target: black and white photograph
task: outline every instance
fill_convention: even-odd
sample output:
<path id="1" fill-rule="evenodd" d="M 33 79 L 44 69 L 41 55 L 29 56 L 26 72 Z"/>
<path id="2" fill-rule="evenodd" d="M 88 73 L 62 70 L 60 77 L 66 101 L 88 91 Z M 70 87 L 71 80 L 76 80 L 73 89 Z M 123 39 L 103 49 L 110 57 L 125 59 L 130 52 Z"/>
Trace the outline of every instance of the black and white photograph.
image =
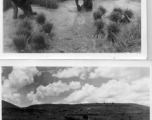
<path id="1" fill-rule="evenodd" d="M 142 30 L 147 26 L 146 21 L 144 24 L 146 12 L 142 12 L 142 9 L 145 10 L 145 5 L 143 8 L 141 3 L 146 0 L 3 0 L 3 53 L 68 53 L 131 53 L 141 53 L 144 48 L 142 48 L 142 43 L 144 46 L 147 40 L 141 37 L 146 38 L 146 32 L 142 34 Z M 144 27 L 141 28 L 142 24 Z"/>
<path id="2" fill-rule="evenodd" d="M 124 62 L 120 61 L 114 62 L 108 62 L 106 61 L 102 62 L 96 61 L 92 62 L 84 61 L 77 62 L 69 61 L 58 61 L 54 62 L 50 61 L 46 61 L 42 64 L 39 62 L 24 62 L 20 63 L 17 61 L 11 67 L 9 61 L 8 61 L 1 67 L 2 73 L 2 120 L 150 120 L 150 102 L 151 70 L 151 62 L 141 62 L 137 61 L 131 62 Z M 35 66 L 31 65 L 34 64 Z"/>

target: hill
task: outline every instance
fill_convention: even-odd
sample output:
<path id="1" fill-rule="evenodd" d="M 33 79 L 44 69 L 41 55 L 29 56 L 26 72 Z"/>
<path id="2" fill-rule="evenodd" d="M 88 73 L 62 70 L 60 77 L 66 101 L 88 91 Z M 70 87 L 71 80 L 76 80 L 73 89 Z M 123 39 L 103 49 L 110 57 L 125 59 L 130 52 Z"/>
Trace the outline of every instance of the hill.
<path id="1" fill-rule="evenodd" d="M 92 104 L 79 104 L 75 105 L 61 104 L 51 104 L 33 105 L 28 107 L 22 108 L 17 107 L 11 104 L 4 101 L 2 101 L 2 120 L 81 120 L 83 115 L 88 115 L 90 120 L 150 120 L 150 108 L 145 106 L 134 104 L 126 104 L 110 103 L 106 103 L 98 104 L 100 103 Z"/>

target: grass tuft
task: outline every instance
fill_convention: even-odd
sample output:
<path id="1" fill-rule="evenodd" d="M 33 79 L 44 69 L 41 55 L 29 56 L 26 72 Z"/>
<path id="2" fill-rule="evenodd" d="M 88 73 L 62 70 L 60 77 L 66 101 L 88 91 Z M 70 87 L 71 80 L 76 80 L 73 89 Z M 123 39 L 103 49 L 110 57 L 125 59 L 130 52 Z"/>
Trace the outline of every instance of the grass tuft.
<path id="1" fill-rule="evenodd" d="M 103 6 L 99 6 L 98 9 L 98 10 L 102 12 L 102 15 L 104 15 L 107 11 Z"/>
<path id="2" fill-rule="evenodd" d="M 94 23 L 95 27 L 96 25 L 97 30 L 99 30 L 103 29 L 105 24 L 104 23 L 103 21 L 99 19 L 100 20 L 96 20 Z"/>
<path id="3" fill-rule="evenodd" d="M 43 29 L 45 33 L 50 33 L 53 27 L 53 24 L 49 22 L 47 22 L 43 25 Z"/>
<path id="4" fill-rule="evenodd" d="M 113 12 L 123 13 L 123 9 L 119 7 L 115 8 L 114 7 Z"/>
<path id="5" fill-rule="evenodd" d="M 110 16 L 109 17 L 111 21 L 116 22 L 120 22 L 122 19 L 122 14 L 117 12 L 112 12 Z"/>
<path id="6" fill-rule="evenodd" d="M 37 16 L 36 21 L 40 24 L 44 24 L 46 20 L 46 18 L 44 14 L 42 13 Z"/>
<path id="7" fill-rule="evenodd" d="M 25 19 L 20 23 L 19 28 L 25 28 L 29 30 L 32 30 L 32 25 L 31 20 L 27 19 Z"/>
<path id="8" fill-rule="evenodd" d="M 98 10 L 99 11 L 95 11 L 93 14 L 94 20 L 101 19 L 102 15 L 102 12 Z"/>
<path id="9" fill-rule="evenodd" d="M 119 28 L 118 24 L 112 23 L 111 24 L 107 26 L 108 34 L 107 39 L 112 42 L 115 43 L 117 39 L 117 36 L 116 36 L 120 31 L 120 26 Z"/>
<path id="10" fill-rule="evenodd" d="M 47 45 L 48 46 L 45 41 L 45 37 L 43 33 L 35 33 L 37 34 L 33 35 L 32 39 L 31 39 L 34 44 L 34 47 L 36 51 L 38 51 L 42 50 L 47 49 Z"/>
<path id="11" fill-rule="evenodd" d="M 129 23 L 131 18 L 132 18 L 134 14 L 133 13 L 132 11 L 128 9 L 124 10 L 120 8 L 114 8 L 113 11 L 109 17 L 111 21 L 112 20 L 114 22 L 125 23 Z"/>
<path id="12" fill-rule="evenodd" d="M 134 15 L 132 11 L 133 10 L 126 9 L 124 12 L 125 15 L 127 15 L 127 17 L 132 18 Z"/>
<path id="13" fill-rule="evenodd" d="M 26 28 L 21 28 L 16 31 L 16 35 L 21 36 L 19 35 L 23 35 L 27 37 L 25 38 L 29 38 L 31 35 L 32 34 L 31 31 Z"/>
<path id="14" fill-rule="evenodd" d="M 13 42 L 15 46 L 19 53 L 20 52 L 24 52 L 24 51 L 26 48 L 26 43 L 27 37 L 24 35 L 18 35 L 20 36 L 16 35 L 13 39 Z"/>
<path id="15" fill-rule="evenodd" d="M 95 33 L 94 36 L 95 38 L 95 36 L 98 37 L 100 35 L 105 35 L 105 33 L 103 29 L 105 25 L 105 23 L 100 19 L 99 19 L 95 21 L 94 24 L 96 28 L 97 28 Z"/>

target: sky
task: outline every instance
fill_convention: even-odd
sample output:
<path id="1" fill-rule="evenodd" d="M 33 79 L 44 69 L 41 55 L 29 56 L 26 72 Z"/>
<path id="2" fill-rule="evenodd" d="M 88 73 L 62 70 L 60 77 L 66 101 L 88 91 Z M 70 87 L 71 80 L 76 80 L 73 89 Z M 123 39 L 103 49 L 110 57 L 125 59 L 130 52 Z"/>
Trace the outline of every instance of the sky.
<path id="1" fill-rule="evenodd" d="M 100 103 L 132 103 L 139 104 L 143 105 L 150 106 L 150 68 L 146 67 L 2 67 L 2 99 L 6 101 L 14 104 L 21 107 L 24 107 L 36 104 L 44 104 L 48 103 L 53 104 L 67 104 Z"/>

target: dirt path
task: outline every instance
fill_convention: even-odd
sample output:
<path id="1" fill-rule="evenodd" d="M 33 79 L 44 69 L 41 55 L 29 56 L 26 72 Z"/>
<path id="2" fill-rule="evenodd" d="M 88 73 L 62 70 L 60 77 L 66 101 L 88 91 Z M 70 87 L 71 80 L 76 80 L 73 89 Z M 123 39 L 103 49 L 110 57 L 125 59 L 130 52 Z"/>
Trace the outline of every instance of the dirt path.
<path id="1" fill-rule="evenodd" d="M 138 2 L 128 2 L 128 0 L 93 0 L 94 4 L 93 8 L 94 8 L 92 12 L 83 12 L 79 13 L 76 9 L 75 2 L 73 1 L 69 1 L 61 3 L 59 8 L 55 10 L 42 8 L 42 7 L 33 6 L 33 11 L 37 12 L 38 13 L 43 13 L 47 16 L 47 21 L 51 21 L 54 25 L 53 33 L 55 34 L 51 43 L 50 49 L 43 52 L 54 53 L 62 52 L 67 53 L 95 53 L 99 52 L 96 48 L 96 38 L 92 38 L 95 31 L 95 28 L 93 24 L 93 18 L 92 13 L 94 11 L 101 5 L 105 7 L 107 9 L 107 13 L 105 14 L 109 14 L 112 10 L 114 6 L 120 6 L 123 8 L 129 8 L 139 15 L 140 13 L 140 3 Z M 11 9 L 5 12 L 4 13 L 4 18 L 3 16 L 4 22 L 4 52 L 9 53 L 16 52 L 15 48 L 12 43 L 11 39 L 16 30 L 18 25 L 21 20 L 13 20 L 12 17 L 13 10 Z M 19 11 L 19 14 L 22 14 L 22 11 Z"/>

